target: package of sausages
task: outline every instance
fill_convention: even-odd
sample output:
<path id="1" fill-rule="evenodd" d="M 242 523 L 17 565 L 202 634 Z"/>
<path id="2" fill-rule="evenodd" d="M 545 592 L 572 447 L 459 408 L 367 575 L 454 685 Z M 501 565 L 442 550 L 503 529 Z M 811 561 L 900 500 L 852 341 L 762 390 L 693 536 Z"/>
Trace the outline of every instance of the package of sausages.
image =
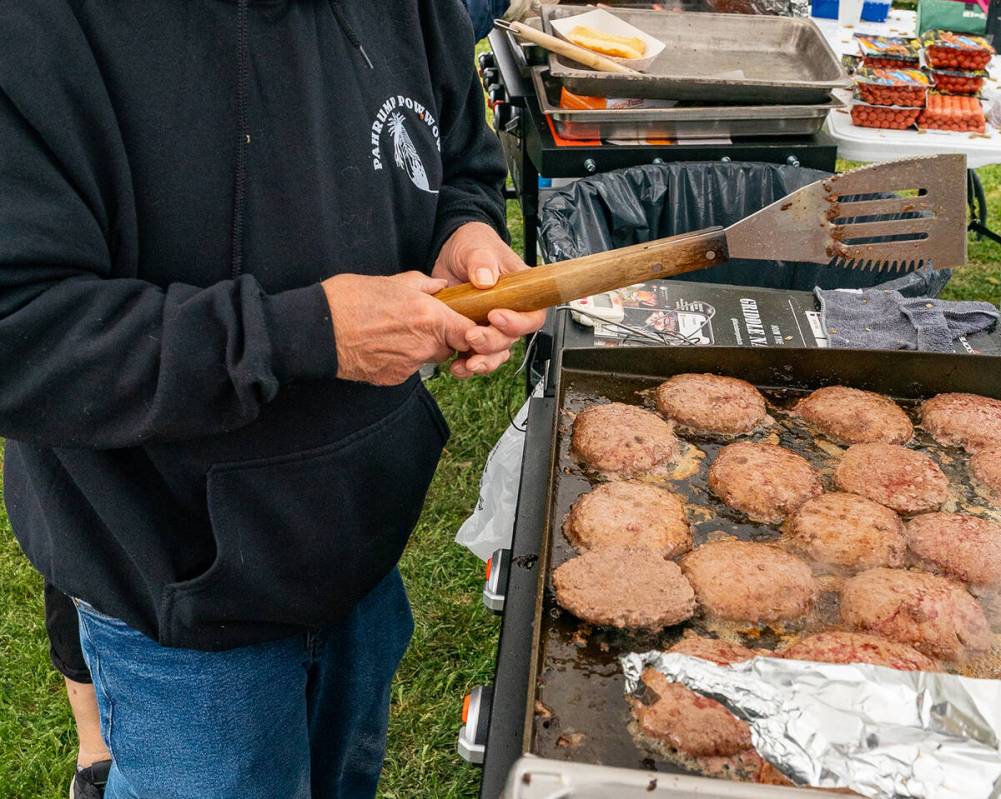
<path id="1" fill-rule="evenodd" d="M 972 72 L 986 69 L 996 51 L 984 37 L 943 31 L 927 31 L 922 37 L 926 60 L 932 69 L 958 70 Z"/>
<path id="2" fill-rule="evenodd" d="M 863 60 L 863 67 L 874 68 L 901 69 L 917 68 L 920 64 L 920 58 L 921 46 L 919 40 L 911 38 L 854 34 Z"/>
<path id="3" fill-rule="evenodd" d="M 954 94 L 976 95 L 980 93 L 988 76 L 988 71 L 982 71 L 967 72 L 955 70 L 932 70 L 932 78 L 935 87 L 940 93 Z"/>
<path id="4" fill-rule="evenodd" d="M 922 112 L 921 107 L 902 107 L 870 104 L 857 99 L 853 103 L 850 111 L 853 124 L 862 127 L 893 129 L 906 129 L 913 126 Z"/>
<path id="5" fill-rule="evenodd" d="M 925 105 L 925 97 L 930 84 L 930 79 L 924 72 L 914 69 L 876 69 L 862 68 L 854 75 L 859 96 L 865 102 L 873 105 L 919 107 Z"/>
<path id="6" fill-rule="evenodd" d="M 978 98 L 966 95 L 948 95 L 930 91 L 927 100 L 927 107 L 921 112 L 917 122 L 919 129 L 930 129 L 952 131 L 985 133 L 986 123 L 983 108 Z"/>

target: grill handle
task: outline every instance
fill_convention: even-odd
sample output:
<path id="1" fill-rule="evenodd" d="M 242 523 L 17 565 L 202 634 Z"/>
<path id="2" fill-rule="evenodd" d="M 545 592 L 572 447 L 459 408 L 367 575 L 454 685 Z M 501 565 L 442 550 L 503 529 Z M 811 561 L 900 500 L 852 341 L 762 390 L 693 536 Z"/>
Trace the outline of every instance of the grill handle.
<path id="1" fill-rule="evenodd" d="M 523 312 L 539 310 L 566 303 L 580 298 L 621 288 L 649 280 L 675 276 L 725 263 L 729 256 L 724 228 L 715 227 L 703 230 L 538 267 L 501 277 L 495 286 L 488 289 L 478 289 L 467 283 L 442 290 L 435 296 L 457 312 L 477 323 L 485 323 L 490 310 L 505 309 Z"/>

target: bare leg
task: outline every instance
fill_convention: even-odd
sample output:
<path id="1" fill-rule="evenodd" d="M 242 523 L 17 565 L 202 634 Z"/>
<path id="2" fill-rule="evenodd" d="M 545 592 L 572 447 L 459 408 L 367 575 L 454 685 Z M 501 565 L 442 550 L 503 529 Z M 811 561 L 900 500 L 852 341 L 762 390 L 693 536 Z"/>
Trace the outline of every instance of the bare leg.
<path id="1" fill-rule="evenodd" d="M 77 762 L 78 767 L 87 767 L 101 761 L 110 760 L 111 756 L 104 742 L 100 727 L 100 716 L 94 687 L 90 684 L 78 683 L 65 678 L 68 698 L 76 724 L 80 744 Z"/>

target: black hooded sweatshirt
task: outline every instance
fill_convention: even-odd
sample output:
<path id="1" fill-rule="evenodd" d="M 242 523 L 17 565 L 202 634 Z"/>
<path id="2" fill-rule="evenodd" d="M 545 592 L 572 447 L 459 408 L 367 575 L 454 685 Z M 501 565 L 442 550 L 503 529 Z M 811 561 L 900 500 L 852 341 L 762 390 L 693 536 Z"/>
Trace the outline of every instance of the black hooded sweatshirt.
<path id="1" fill-rule="evenodd" d="M 430 267 L 446 238 L 463 222 L 484 221 L 503 231 L 502 160 L 497 139 L 485 128 L 483 102 L 473 71 L 471 27 L 460 0 L 4 0 L 0 5 L 0 435 L 6 436 L 5 496 L 14 531 L 31 561 L 54 585 L 168 645 L 213 650 L 283 637 L 336 620 L 395 566 L 415 522 L 447 434 L 445 420 L 417 379 L 386 389 L 338 380 L 334 332 L 320 281 L 338 272 L 383 275 Z"/>

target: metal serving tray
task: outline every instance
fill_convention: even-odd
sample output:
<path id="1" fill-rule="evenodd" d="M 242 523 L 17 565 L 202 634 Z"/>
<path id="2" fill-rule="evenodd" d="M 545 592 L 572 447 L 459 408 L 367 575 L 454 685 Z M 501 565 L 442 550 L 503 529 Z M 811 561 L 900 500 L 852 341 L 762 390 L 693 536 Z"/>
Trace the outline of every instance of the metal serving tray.
<path id="1" fill-rule="evenodd" d="M 628 732 L 630 718 L 618 656 L 627 652 L 669 648 L 686 628 L 713 632 L 720 628 L 697 618 L 683 625 L 648 634 L 587 625 L 557 606 L 551 585 L 552 570 L 576 554 L 562 532 L 562 521 L 573 502 L 592 487 L 592 478 L 572 460 L 569 450 L 572 414 L 597 401 L 609 400 L 638 405 L 651 401 L 639 394 L 675 374 L 711 372 L 744 379 L 759 387 L 772 403 L 777 424 L 771 430 L 784 446 L 804 456 L 820 471 L 829 489 L 834 457 L 815 442 L 810 431 L 780 413 L 802 395 L 823 386 L 840 384 L 888 394 L 913 415 L 920 400 L 945 391 L 960 391 L 1001 398 L 1001 359 L 989 356 L 886 351 L 727 347 L 564 349 L 558 367 L 556 432 L 550 452 L 546 515 L 539 557 L 531 669 L 526 699 L 523 752 L 540 758 L 663 773 L 685 773 L 685 769 L 644 747 Z M 687 436 L 708 456 L 695 475 L 672 483 L 671 488 L 704 512 L 692 514 L 696 544 L 702 544 L 718 530 L 744 540 L 772 540 L 778 536 L 777 527 L 749 522 L 716 499 L 705 484 L 708 465 L 728 440 L 709 436 Z M 797 635 L 838 624 L 836 596 L 828 591 L 819 599 L 814 616 L 804 621 L 804 629 L 749 625 L 739 630 L 745 644 L 773 650 Z M 918 431 L 913 446 L 936 457 L 965 507 L 985 508 L 985 502 L 968 484 L 966 455 L 939 447 L 924 431 Z M 774 789 L 747 782 L 732 794 L 747 799 L 771 799 Z M 991 659 L 976 676 L 1001 678 Z M 704 781 L 708 796 L 712 796 L 712 781 Z M 579 742 L 564 736 L 581 733 Z"/>
<path id="2" fill-rule="evenodd" d="M 763 105 L 751 106 L 682 104 L 671 108 L 601 110 L 566 110 L 559 106 L 560 84 L 548 75 L 545 67 L 534 67 L 531 76 L 543 113 L 552 118 L 557 134 L 566 139 L 607 139 L 644 140 L 654 138 L 676 139 L 775 136 L 801 136 L 815 134 L 822 128 L 830 111 L 844 107 L 843 103 L 834 97 L 819 105 Z"/>
<path id="3" fill-rule="evenodd" d="M 605 97 L 636 97 L 736 103 L 818 104 L 827 102 L 832 90 L 851 86 L 838 58 L 812 19 L 688 12 L 664 12 L 616 9 L 615 15 L 668 45 L 645 75 L 603 73 L 585 69 L 571 60 L 550 53 L 551 74 L 577 94 Z M 550 20 L 584 13 L 586 6 L 542 5 L 542 19 L 546 32 L 553 33 Z"/>

